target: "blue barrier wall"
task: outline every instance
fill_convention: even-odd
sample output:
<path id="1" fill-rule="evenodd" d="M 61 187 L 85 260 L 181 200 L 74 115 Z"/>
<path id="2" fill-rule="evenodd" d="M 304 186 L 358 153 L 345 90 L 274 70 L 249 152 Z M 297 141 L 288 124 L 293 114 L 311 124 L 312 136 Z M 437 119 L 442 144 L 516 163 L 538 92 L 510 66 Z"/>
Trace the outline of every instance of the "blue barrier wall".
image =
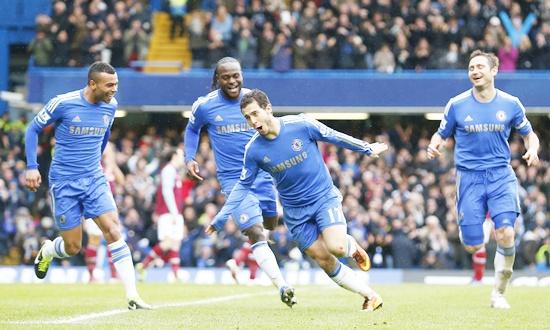
<path id="1" fill-rule="evenodd" d="M 418 113 L 418 107 L 443 107 L 449 98 L 471 87 L 465 71 L 416 73 L 382 74 L 365 72 L 335 71 L 314 71 L 279 73 L 268 71 L 244 71 L 245 86 L 262 89 L 268 93 L 274 106 L 299 107 L 391 107 L 414 108 Z M 117 98 L 122 106 L 136 106 L 149 105 L 168 106 L 173 105 L 190 106 L 197 97 L 208 92 L 212 77 L 212 72 L 208 70 L 195 70 L 173 75 L 145 74 L 128 70 L 119 70 L 119 93 Z M 86 69 L 69 70 L 57 69 L 35 69 L 29 71 L 29 101 L 43 103 L 58 94 L 84 87 L 86 80 Z M 550 73 L 532 73 L 500 74 L 497 79 L 497 87 L 519 97 L 526 107 L 543 108 L 550 108 L 550 99 L 548 95 L 550 84 Z"/>

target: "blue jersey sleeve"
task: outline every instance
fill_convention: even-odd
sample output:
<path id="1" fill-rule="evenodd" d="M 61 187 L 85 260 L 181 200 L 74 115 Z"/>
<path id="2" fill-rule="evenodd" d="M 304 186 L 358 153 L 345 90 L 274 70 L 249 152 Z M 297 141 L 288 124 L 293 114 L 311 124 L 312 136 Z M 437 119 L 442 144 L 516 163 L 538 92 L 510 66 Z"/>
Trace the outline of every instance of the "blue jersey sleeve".
<path id="1" fill-rule="evenodd" d="M 200 133 L 201 129 L 206 123 L 206 119 L 204 114 L 201 110 L 200 104 L 201 98 L 192 105 L 192 113 L 189 119 L 189 121 L 185 129 L 184 138 L 184 154 L 185 162 L 189 161 L 194 159 L 197 151 L 200 137 Z"/>
<path id="2" fill-rule="evenodd" d="M 110 135 L 110 129 L 107 129 L 105 134 L 103 140 L 101 147 L 101 153 L 102 155 L 108 143 Z"/>
<path id="3" fill-rule="evenodd" d="M 514 128 L 523 136 L 527 135 L 532 132 L 532 127 L 530 122 L 527 118 L 525 113 L 525 109 L 521 102 L 516 98 L 516 106 L 514 110 L 514 116 L 511 123 Z"/>
<path id="4" fill-rule="evenodd" d="M 222 229 L 227 221 L 229 216 L 241 203 L 245 199 L 255 180 L 259 170 L 258 164 L 254 159 L 249 149 L 249 145 L 248 144 L 245 150 L 244 163 L 239 181 L 235 185 L 222 208 L 211 223 L 216 229 L 218 231 Z"/>
<path id="5" fill-rule="evenodd" d="M 306 126 L 308 130 L 310 137 L 314 140 L 327 142 L 350 150 L 363 153 L 369 155 L 373 153 L 368 143 L 335 130 L 325 125 L 314 119 L 310 118 L 302 114 L 300 116 L 305 119 Z"/>
<path id="6" fill-rule="evenodd" d="M 453 135 L 455 130 L 456 124 L 455 112 L 452 101 L 451 99 L 447 104 L 444 112 L 444 116 L 437 131 L 437 132 L 442 138 L 446 139 Z"/>
<path id="7" fill-rule="evenodd" d="M 54 98 L 39 112 L 31 122 L 26 130 L 25 145 L 25 150 L 27 161 L 27 169 L 38 169 L 37 156 L 38 134 L 46 127 L 55 122 L 61 118 L 61 107 L 59 98 Z"/>

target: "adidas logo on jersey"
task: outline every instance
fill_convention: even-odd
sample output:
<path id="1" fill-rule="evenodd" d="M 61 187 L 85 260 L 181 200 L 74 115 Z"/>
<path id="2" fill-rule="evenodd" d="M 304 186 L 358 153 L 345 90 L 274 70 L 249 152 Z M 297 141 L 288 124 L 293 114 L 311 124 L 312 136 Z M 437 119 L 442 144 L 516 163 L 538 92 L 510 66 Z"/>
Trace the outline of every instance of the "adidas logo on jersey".
<path id="1" fill-rule="evenodd" d="M 81 122 L 81 120 L 79 116 L 78 115 L 76 116 L 72 119 L 72 122 Z"/>
<path id="2" fill-rule="evenodd" d="M 217 115 L 214 120 L 217 122 L 219 122 L 223 121 L 223 118 L 219 115 Z"/>
<path id="3" fill-rule="evenodd" d="M 271 160 L 268 156 L 264 156 L 263 161 L 264 163 L 268 163 L 272 161 Z"/>
<path id="4" fill-rule="evenodd" d="M 473 121 L 473 118 L 469 115 L 468 114 L 464 121 L 466 122 L 470 122 Z"/>

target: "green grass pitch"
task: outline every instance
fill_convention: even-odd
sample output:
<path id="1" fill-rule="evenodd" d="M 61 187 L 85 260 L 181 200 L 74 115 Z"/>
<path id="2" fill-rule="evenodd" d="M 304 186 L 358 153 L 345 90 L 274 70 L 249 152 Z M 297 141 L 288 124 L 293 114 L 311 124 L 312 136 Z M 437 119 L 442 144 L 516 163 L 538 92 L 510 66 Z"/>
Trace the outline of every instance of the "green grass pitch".
<path id="1" fill-rule="evenodd" d="M 298 303 L 292 310 L 281 303 L 274 288 L 261 286 L 162 284 L 140 284 L 139 289 L 143 298 L 157 308 L 151 311 L 127 311 L 122 285 L 102 284 L 55 285 L 51 284 L 15 284 L 11 285 L 0 285 L 0 329 L 23 328 L 57 328 L 72 329 L 77 328 L 126 329 L 363 329 L 367 328 L 392 329 L 550 329 L 550 288 L 512 287 L 506 295 L 513 309 L 507 311 L 490 309 L 489 304 L 490 286 L 431 286 L 418 284 L 380 285 L 375 287 L 384 299 L 384 308 L 373 313 L 361 312 L 362 298 L 341 288 L 320 286 L 300 286 L 296 288 Z"/>

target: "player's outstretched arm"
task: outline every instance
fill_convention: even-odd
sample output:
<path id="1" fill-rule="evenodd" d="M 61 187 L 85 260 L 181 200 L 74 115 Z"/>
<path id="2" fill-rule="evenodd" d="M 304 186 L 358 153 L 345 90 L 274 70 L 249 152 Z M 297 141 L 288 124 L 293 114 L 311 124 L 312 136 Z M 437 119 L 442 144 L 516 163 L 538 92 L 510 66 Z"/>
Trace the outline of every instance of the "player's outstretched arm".
<path id="1" fill-rule="evenodd" d="M 526 153 L 521 157 L 526 161 L 528 166 L 535 166 L 539 163 L 538 151 L 540 146 L 540 142 L 538 136 L 532 131 L 527 135 L 523 137 L 524 143 L 527 150 Z"/>
<path id="2" fill-rule="evenodd" d="M 439 157 L 441 154 L 439 150 L 439 148 L 444 141 L 440 134 L 436 132 L 432 137 L 427 149 L 428 159 L 433 159 Z"/>
<path id="3" fill-rule="evenodd" d="M 25 186 L 30 190 L 34 192 L 38 189 L 41 183 L 41 176 L 38 170 L 37 156 L 38 136 L 41 129 L 34 120 L 33 120 L 26 130 L 25 141 L 25 150 L 27 161 L 27 167 L 25 175 Z"/>
<path id="4" fill-rule="evenodd" d="M 371 157 L 378 158 L 380 154 L 388 150 L 389 146 L 385 143 L 377 142 L 373 142 L 375 143 L 370 143 L 369 146 L 371 150 Z"/>

